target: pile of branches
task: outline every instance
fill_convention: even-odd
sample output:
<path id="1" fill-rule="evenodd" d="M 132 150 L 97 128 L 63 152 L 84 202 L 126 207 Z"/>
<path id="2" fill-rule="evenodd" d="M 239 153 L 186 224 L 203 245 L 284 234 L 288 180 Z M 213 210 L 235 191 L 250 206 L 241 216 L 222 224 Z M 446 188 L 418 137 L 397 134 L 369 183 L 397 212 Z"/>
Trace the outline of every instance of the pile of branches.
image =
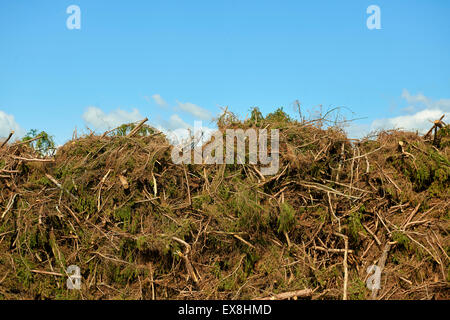
<path id="1" fill-rule="evenodd" d="M 68 142 L 52 156 L 41 154 L 26 141 L 19 143 L 3 143 L 0 148 L 0 298 L 7 299 L 347 299 L 449 299 L 450 139 L 450 127 L 440 120 L 434 131 L 423 137 L 416 133 L 396 131 L 381 132 L 371 139 L 349 140 L 339 126 L 327 124 L 326 118 L 310 121 L 292 119 L 280 109 L 264 117 L 255 108 L 249 119 L 241 120 L 227 110 L 216 123 L 225 136 L 227 128 L 280 129 L 280 170 L 275 176 L 263 176 L 256 166 L 251 164 L 174 164 L 171 159 L 172 146 L 163 134 L 141 122 L 130 126 L 123 126 L 99 135 L 92 133 Z M 70 265 L 77 265 L 82 273 L 80 290 L 69 290 L 66 285 Z M 366 285 L 373 275 L 367 269 L 380 271 L 380 287 Z"/>

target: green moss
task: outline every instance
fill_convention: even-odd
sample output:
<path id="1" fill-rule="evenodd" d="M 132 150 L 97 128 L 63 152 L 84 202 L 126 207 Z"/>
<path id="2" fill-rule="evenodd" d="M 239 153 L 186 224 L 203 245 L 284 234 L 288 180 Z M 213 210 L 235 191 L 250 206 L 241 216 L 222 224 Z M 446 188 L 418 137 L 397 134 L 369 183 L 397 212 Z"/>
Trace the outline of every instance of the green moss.
<path id="1" fill-rule="evenodd" d="M 352 300 L 363 300 L 365 299 L 365 295 L 367 291 L 366 285 L 362 280 L 358 279 L 355 279 L 350 285 L 348 290 L 349 298 Z"/>
<path id="2" fill-rule="evenodd" d="M 111 283 L 119 284 L 123 286 L 127 285 L 130 282 L 136 281 L 139 274 L 139 270 L 138 270 L 134 267 L 130 265 L 122 266 L 124 265 L 116 265 L 110 264 L 106 271 L 106 274 L 108 278 Z"/>
<path id="3" fill-rule="evenodd" d="M 122 222 L 122 229 L 127 231 L 131 223 L 132 217 L 132 213 L 131 206 L 123 206 L 114 212 L 114 218 L 118 221 Z"/>
<path id="4" fill-rule="evenodd" d="M 400 247 L 406 249 L 408 252 L 411 248 L 411 245 L 410 240 L 405 234 L 399 231 L 394 231 L 392 234 L 392 239 L 398 243 Z"/>
<path id="5" fill-rule="evenodd" d="M 192 206 L 193 208 L 198 210 L 206 208 L 205 207 L 205 205 L 213 203 L 212 202 L 212 197 L 206 194 L 205 195 L 201 195 L 193 198 L 192 201 Z"/>
<path id="6" fill-rule="evenodd" d="M 35 267 L 35 265 L 25 257 L 21 257 L 19 258 L 15 258 L 15 263 L 17 267 L 17 271 L 16 274 L 19 281 L 23 286 L 28 287 L 33 283 L 33 273 L 31 272 Z"/>
<path id="7" fill-rule="evenodd" d="M 436 138 L 434 142 L 437 147 L 443 149 L 450 146 L 450 125 L 446 125 L 446 126 L 442 128 L 439 130 L 438 131 Z"/>
<path id="8" fill-rule="evenodd" d="M 255 267 L 256 262 L 260 259 L 260 257 L 257 253 L 253 252 L 248 252 L 244 264 L 244 271 L 246 275 L 250 275 L 254 269 Z"/>
<path id="9" fill-rule="evenodd" d="M 91 215 L 97 212 L 98 208 L 97 207 L 97 201 L 94 196 L 86 194 L 83 194 L 83 191 L 80 192 L 84 195 L 78 198 L 78 199 L 75 203 L 75 207 L 77 212 L 82 213 L 89 214 Z"/>
<path id="10" fill-rule="evenodd" d="M 359 232 L 361 232 L 365 234 L 366 232 L 361 222 L 363 218 L 364 207 L 361 207 L 359 210 L 350 214 L 348 220 L 348 226 L 349 230 L 350 238 L 353 242 L 358 242 L 359 240 Z"/>
<path id="11" fill-rule="evenodd" d="M 39 184 L 46 187 L 52 187 L 55 185 L 45 176 L 41 176 L 39 180 L 36 182 Z"/>
<path id="12" fill-rule="evenodd" d="M 256 202 L 257 196 L 255 193 L 242 192 L 237 194 L 232 198 L 227 203 L 228 210 L 235 213 L 238 217 L 238 220 L 236 222 L 236 230 L 248 231 L 249 233 L 261 235 L 269 226 L 270 218 L 267 208 Z"/>
<path id="13" fill-rule="evenodd" d="M 293 208 L 287 203 L 282 203 L 280 206 L 280 213 L 278 217 L 278 230 L 276 230 L 280 233 L 288 232 L 294 228 L 295 226 L 295 212 Z"/>
<path id="14" fill-rule="evenodd" d="M 148 248 L 147 244 L 147 240 L 145 236 L 141 236 L 137 238 L 136 243 L 136 247 L 137 247 L 139 251 L 143 251 Z"/>
<path id="15" fill-rule="evenodd" d="M 450 282 L 450 264 L 447 268 L 447 282 Z"/>
<path id="16" fill-rule="evenodd" d="M 268 114 L 265 119 L 266 122 L 272 123 L 276 123 L 281 125 L 285 125 L 290 122 L 292 121 L 292 120 L 288 114 L 283 111 L 283 107 L 279 108 L 273 112 Z"/>

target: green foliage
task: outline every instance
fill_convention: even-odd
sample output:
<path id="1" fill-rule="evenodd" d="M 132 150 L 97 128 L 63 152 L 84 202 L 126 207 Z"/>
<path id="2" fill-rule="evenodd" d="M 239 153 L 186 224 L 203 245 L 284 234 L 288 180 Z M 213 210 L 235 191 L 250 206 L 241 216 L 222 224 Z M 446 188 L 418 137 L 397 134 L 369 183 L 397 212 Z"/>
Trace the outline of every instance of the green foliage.
<path id="1" fill-rule="evenodd" d="M 119 136 L 125 136 L 129 134 L 136 126 L 136 124 L 132 123 L 128 124 L 124 124 L 117 128 L 113 133 L 114 135 Z M 147 136 L 155 133 L 156 131 L 151 127 L 147 125 L 144 125 L 138 130 L 137 135 L 140 136 Z"/>
<path id="2" fill-rule="evenodd" d="M 437 147 L 442 149 L 450 146 L 450 125 L 446 125 L 438 131 L 435 141 L 435 144 Z"/>
<path id="3" fill-rule="evenodd" d="M 283 107 L 282 107 L 280 108 L 279 108 L 275 111 L 271 113 L 270 113 L 266 116 L 265 120 L 269 122 L 274 122 L 282 124 L 284 124 L 288 123 L 292 121 L 291 117 L 286 113 L 283 111 Z"/>
<path id="4" fill-rule="evenodd" d="M 30 146 L 36 150 L 37 152 L 43 156 L 50 156 L 54 154 L 56 149 L 55 146 L 54 138 L 44 131 L 41 131 L 39 134 L 37 129 L 31 129 L 27 134 L 22 140 L 23 142 L 31 140 L 36 138 L 38 137 L 40 138 L 30 143 Z"/>
<path id="5" fill-rule="evenodd" d="M 250 122 L 256 124 L 260 123 L 264 118 L 262 114 L 259 109 L 260 108 L 255 107 L 253 109 L 252 107 L 251 113 Z"/>
<path id="6" fill-rule="evenodd" d="M 364 300 L 365 298 L 365 292 L 367 291 L 366 286 L 366 285 L 362 280 L 358 279 L 356 279 L 349 287 L 348 294 L 349 292 L 349 298 L 352 300 Z"/>
<path id="7" fill-rule="evenodd" d="M 365 234 L 365 231 L 362 225 L 361 221 L 363 217 L 364 206 L 357 211 L 350 214 L 348 219 L 348 223 L 350 235 L 351 239 L 355 242 L 359 241 L 359 237 L 358 233 L 360 232 L 364 232 Z"/>
<path id="8" fill-rule="evenodd" d="M 254 269 L 256 263 L 260 258 L 258 254 L 256 253 L 248 253 L 245 260 L 244 267 L 244 271 L 246 275 L 250 275 Z"/>
<path id="9" fill-rule="evenodd" d="M 124 285 L 131 281 L 131 282 L 136 280 L 138 275 L 139 275 L 139 271 L 137 269 L 130 265 L 130 266 L 113 265 L 111 264 L 108 269 L 107 271 L 107 275 L 108 277 L 112 282 Z"/>
<path id="10" fill-rule="evenodd" d="M 267 208 L 259 204 L 255 199 L 255 194 L 250 193 L 246 192 L 240 192 L 230 199 L 225 210 L 229 212 L 235 212 L 239 218 L 236 222 L 236 228 L 246 230 L 253 234 L 259 234 L 268 229 L 270 220 L 268 213 Z"/>
<path id="11" fill-rule="evenodd" d="M 233 124 L 235 123 L 239 123 L 239 118 L 233 113 L 231 111 L 225 110 L 223 114 L 217 119 L 217 125 L 219 128 L 223 128 Z"/>
<path id="12" fill-rule="evenodd" d="M 25 287 L 29 287 L 30 285 L 33 281 L 33 275 L 31 271 L 33 269 L 34 269 L 35 265 L 26 258 L 22 257 L 20 257 L 20 259 L 15 258 L 15 263 L 18 267 L 17 268 L 17 272 L 16 274 L 18 279 Z"/>
<path id="13" fill-rule="evenodd" d="M 399 245 L 399 246 L 404 248 L 408 251 L 411 247 L 410 240 L 406 235 L 401 232 L 397 231 L 396 231 L 392 233 L 392 237 L 394 241 L 396 241 Z"/>
<path id="14" fill-rule="evenodd" d="M 130 225 L 132 216 L 131 215 L 131 207 L 129 206 L 124 206 L 116 211 L 114 215 L 117 220 L 123 223 L 122 227 L 124 231 L 125 230 L 128 230 L 128 228 Z"/>
<path id="15" fill-rule="evenodd" d="M 83 196 L 79 197 L 79 198 L 74 205 L 77 212 L 82 213 L 87 215 L 91 215 L 97 211 L 97 202 L 95 198 L 95 196 L 91 196 L 87 194 L 83 194 Z"/>
<path id="16" fill-rule="evenodd" d="M 293 208 L 287 203 L 282 203 L 280 207 L 280 214 L 278 218 L 278 232 L 289 232 L 295 225 L 295 212 Z"/>
<path id="17" fill-rule="evenodd" d="M 145 236 L 139 236 L 136 241 L 136 246 L 138 250 L 142 251 L 146 249 L 147 249 L 147 240 Z"/>
<path id="18" fill-rule="evenodd" d="M 447 192 L 450 182 L 450 161 L 443 156 L 438 152 L 432 148 L 428 148 L 426 153 L 422 152 L 416 154 L 414 159 L 402 157 L 392 161 L 392 163 L 395 168 L 403 173 L 413 184 L 415 192 L 428 190 L 430 194 L 436 196 Z"/>

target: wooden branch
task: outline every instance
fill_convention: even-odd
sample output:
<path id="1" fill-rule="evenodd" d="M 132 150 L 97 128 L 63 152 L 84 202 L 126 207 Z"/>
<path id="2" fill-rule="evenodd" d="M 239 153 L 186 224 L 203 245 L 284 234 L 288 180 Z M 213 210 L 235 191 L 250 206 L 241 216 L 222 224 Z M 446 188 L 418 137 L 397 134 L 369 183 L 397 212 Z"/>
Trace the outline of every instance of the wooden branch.
<path id="1" fill-rule="evenodd" d="M 185 260 L 186 268 L 190 277 L 191 277 L 196 284 L 199 282 L 198 278 L 190 261 L 188 257 L 189 254 L 191 250 L 191 246 L 188 243 L 181 239 L 176 237 L 172 237 L 172 239 L 184 245 L 185 247 L 185 252 L 184 254 L 179 251 L 177 252 L 179 256 L 183 258 Z"/>
<path id="2" fill-rule="evenodd" d="M 441 123 L 442 119 L 446 116 L 444 115 L 446 114 L 442 115 L 440 119 L 435 121 L 434 122 L 433 126 L 430 129 L 423 137 L 423 138 L 427 138 L 432 132 L 434 128 L 435 129 L 437 125 Z"/>
<path id="3" fill-rule="evenodd" d="M 63 277 L 65 276 L 64 274 L 53 272 L 38 270 L 30 270 L 31 272 L 41 274 L 47 275 L 51 275 Z"/>
<path id="4" fill-rule="evenodd" d="M 103 138 L 108 134 L 116 130 L 122 126 L 123 125 L 116 127 L 110 130 L 105 131 L 102 135 L 101 138 Z"/>
<path id="5" fill-rule="evenodd" d="M 402 228 L 403 230 L 403 232 L 406 228 L 406 227 L 412 219 L 414 216 L 418 211 L 422 203 L 420 201 L 417 206 L 416 206 L 412 212 L 408 217 L 403 224 Z"/>
<path id="6" fill-rule="evenodd" d="M 301 181 L 297 182 L 293 182 L 300 185 L 310 188 L 316 188 L 314 189 L 320 190 L 324 192 L 328 192 L 351 199 L 358 200 L 362 198 L 345 194 L 334 189 L 325 185 L 322 185 L 318 183 L 305 181 Z"/>
<path id="7" fill-rule="evenodd" d="M 146 118 L 140 122 L 127 136 L 129 137 L 133 137 L 141 128 L 144 124 L 144 123 L 148 121 L 148 118 Z"/>
<path id="8" fill-rule="evenodd" d="M 123 175 L 119 175 L 119 179 L 122 185 L 125 190 L 129 189 L 129 185 L 127 180 Z"/>
<path id="9" fill-rule="evenodd" d="M 302 289 L 304 290 L 300 290 L 282 293 L 274 295 L 268 297 L 252 299 L 255 300 L 285 300 L 290 298 L 303 297 L 307 297 L 312 295 L 313 291 L 314 290 L 308 289 Z"/>
<path id="10" fill-rule="evenodd" d="M 250 243 L 247 241 L 243 239 L 243 238 L 236 234 L 233 235 L 233 236 L 247 245 L 252 248 L 255 249 L 255 246 Z"/>
<path id="11" fill-rule="evenodd" d="M 109 169 L 102 179 L 99 185 L 99 189 L 97 201 L 97 208 L 99 213 L 101 210 L 101 193 L 103 186 L 104 182 L 105 183 L 108 176 L 112 170 L 110 169 Z"/>
<path id="12" fill-rule="evenodd" d="M 8 203 L 6 208 L 1 217 L 2 220 L 9 211 L 12 207 L 18 194 L 14 194 L 10 199 Z"/>
<path id="13" fill-rule="evenodd" d="M 0 146 L 0 150 L 1 149 L 6 145 L 13 135 L 14 133 L 14 131 L 11 131 L 9 135 L 6 139 Z"/>
<path id="14" fill-rule="evenodd" d="M 359 156 L 354 157 L 344 160 L 344 162 L 351 161 L 361 158 L 365 157 L 366 158 L 367 156 L 380 150 L 385 147 L 384 146 L 384 145 L 367 153 Z"/>
<path id="15" fill-rule="evenodd" d="M 345 253 L 345 252 L 349 253 L 353 253 L 355 251 L 351 250 L 340 249 L 330 248 L 325 248 L 318 246 L 314 246 L 313 249 L 326 252 L 335 253 Z"/>
<path id="16" fill-rule="evenodd" d="M 27 144 L 34 141 L 41 139 L 44 136 L 40 135 L 36 137 L 25 141 L 15 143 L 14 146 L 17 146 Z"/>
<path id="17" fill-rule="evenodd" d="M 153 173 L 152 174 L 153 184 L 154 184 L 153 186 L 154 196 L 157 197 L 157 191 L 158 191 L 156 178 L 155 177 Z"/>
<path id="18" fill-rule="evenodd" d="M 362 224 L 365 230 L 368 231 L 369 234 L 373 237 L 376 242 L 378 246 L 381 246 L 381 242 L 380 241 L 374 232 L 371 231 L 366 225 Z"/>
<path id="19" fill-rule="evenodd" d="M 391 247 L 391 243 L 389 242 L 388 241 L 384 247 L 382 254 L 378 263 L 378 267 L 380 268 L 380 272 L 383 272 L 387 258 L 387 256 L 389 252 Z M 378 293 L 378 289 L 373 289 L 372 292 L 371 298 L 374 299 L 376 299 Z"/>
<path id="20" fill-rule="evenodd" d="M 20 171 L 18 170 L 13 170 L 1 169 L 0 172 L 3 173 L 20 173 Z"/>
<path id="21" fill-rule="evenodd" d="M 73 198 L 76 200 L 78 200 L 78 197 L 77 197 L 71 193 L 67 190 L 63 188 L 63 187 L 54 177 L 49 174 L 45 174 L 46 177 L 52 182 L 60 189 L 68 194 Z"/>
<path id="22" fill-rule="evenodd" d="M 344 271 L 344 276 L 343 295 L 343 300 L 347 300 L 347 296 L 348 278 L 348 238 L 347 236 L 340 233 L 336 233 L 334 234 L 341 237 L 344 239 L 345 247 L 344 259 L 343 263 Z"/>
<path id="23" fill-rule="evenodd" d="M 10 155 L 10 157 L 14 159 L 19 160 L 30 162 L 55 162 L 55 160 L 53 159 L 47 159 L 31 158 L 26 158 L 18 156 Z"/>

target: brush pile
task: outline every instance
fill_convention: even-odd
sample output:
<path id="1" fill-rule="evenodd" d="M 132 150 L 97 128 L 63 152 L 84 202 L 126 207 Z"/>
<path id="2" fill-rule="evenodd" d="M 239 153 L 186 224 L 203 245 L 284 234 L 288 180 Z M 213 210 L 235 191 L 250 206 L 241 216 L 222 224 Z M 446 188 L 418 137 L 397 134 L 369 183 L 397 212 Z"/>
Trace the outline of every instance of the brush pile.
<path id="1" fill-rule="evenodd" d="M 250 119 L 241 121 L 227 111 L 218 120 L 217 125 L 223 133 L 228 128 L 263 128 L 280 130 L 280 170 L 275 176 L 263 176 L 253 164 L 220 165 L 172 164 L 171 155 L 172 147 L 164 135 L 141 123 L 128 133 L 123 127 L 100 135 L 91 134 L 69 141 L 52 156 L 44 156 L 27 143 L 5 143 L 0 149 L 0 299 L 334 299 L 450 299 L 450 228 L 450 127 L 440 121 L 434 132 L 422 137 L 415 133 L 396 131 L 382 132 L 372 139 L 350 140 L 338 126 L 325 126 L 323 119 L 315 121 L 293 121 L 281 109 L 264 117 L 255 109 Z M 81 273 L 81 290 L 69 290 L 66 285 L 69 265 L 79 266 Z M 381 271 L 380 287 L 369 289 L 366 283 L 376 275 L 367 271 L 369 267 Z"/>

